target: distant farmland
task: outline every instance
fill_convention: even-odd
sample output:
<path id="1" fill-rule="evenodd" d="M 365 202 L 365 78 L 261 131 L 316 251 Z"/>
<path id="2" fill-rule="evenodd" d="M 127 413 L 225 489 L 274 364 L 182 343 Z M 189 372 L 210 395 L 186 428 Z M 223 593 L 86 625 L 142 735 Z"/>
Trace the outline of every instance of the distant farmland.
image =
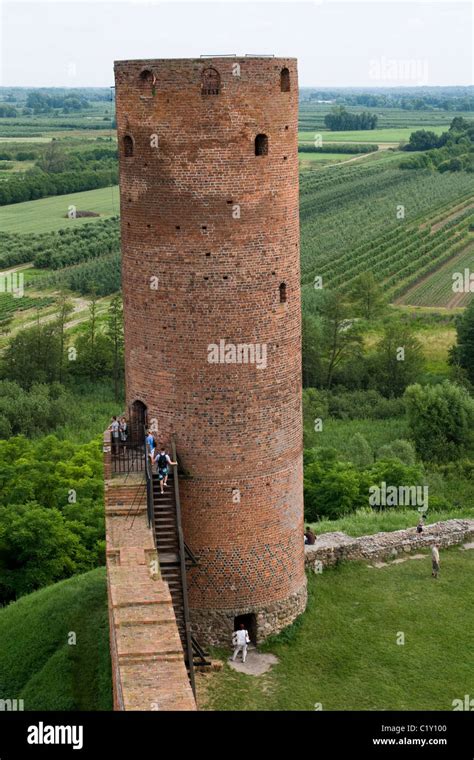
<path id="1" fill-rule="evenodd" d="M 118 185 L 99 189 L 65 195 L 51 197 L 0 207 L 0 227 L 3 232 L 41 233 L 53 231 L 63 228 L 70 228 L 94 221 L 91 217 L 87 218 L 71 219 L 67 218 L 68 208 L 73 204 L 79 211 L 92 211 L 100 214 L 101 219 L 119 214 L 119 198 Z"/>

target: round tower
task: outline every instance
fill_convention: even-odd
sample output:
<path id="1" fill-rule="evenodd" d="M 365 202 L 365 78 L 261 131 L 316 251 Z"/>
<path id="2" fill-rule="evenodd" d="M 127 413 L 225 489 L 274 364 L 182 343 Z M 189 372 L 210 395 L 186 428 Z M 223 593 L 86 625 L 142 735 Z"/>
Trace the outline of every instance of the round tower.
<path id="1" fill-rule="evenodd" d="M 306 608 L 303 535 L 300 293 L 297 136 L 298 122 L 297 60 L 265 57 L 222 57 L 209 59 L 120 61 L 115 64 L 117 122 L 120 164 L 121 221 L 127 403 L 138 418 L 146 412 L 148 421 L 156 421 L 160 440 L 169 441 L 174 433 L 179 457 L 187 476 L 179 480 L 184 538 L 200 563 L 188 573 L 189 606 L 194 631 L 203 642 L 227 644 L 235 624 L 243 620 L 257 642 L 287 626 Z"/>

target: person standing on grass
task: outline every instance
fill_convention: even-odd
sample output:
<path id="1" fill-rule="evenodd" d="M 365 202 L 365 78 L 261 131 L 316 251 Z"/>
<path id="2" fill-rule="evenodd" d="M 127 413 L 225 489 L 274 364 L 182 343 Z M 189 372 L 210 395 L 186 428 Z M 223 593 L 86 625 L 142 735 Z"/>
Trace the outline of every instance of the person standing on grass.
<path id="1" fill-rule="evenodd" d="M 232 642 L 235 648 L 232 657 L 232 661 L 235 661 L 238 654 L 240 650 L 242 653 L 242 662 L 245 663 L 247 655 L 248 644 L 250 643 L 250 638 L 248 632 L 245 628 L 245 624 L 241 623 L 239 629 L 233 632 Z"/>
<path id="2" fill-rule="evenodd" d="M 432 577 L 437 578 L 439 577 L 440 565 L 440 558 L 438 546 L 434 544 L 431 551 L 432 561 Z"/>
<path id="3" fill-rule="evenodd" d="M 152 463 L 157 462 L 157 469 L 160 485 L 160 490 L 163 495 L 164 489 L 167 485 L 167 481 L 169 472 L 169 465 L 173 466 L 177 465 L 177 462 L 173 462 L 170 458 L 166 451 L 164 447 L 161 447 L 158 454 L 152 459 Z"/>

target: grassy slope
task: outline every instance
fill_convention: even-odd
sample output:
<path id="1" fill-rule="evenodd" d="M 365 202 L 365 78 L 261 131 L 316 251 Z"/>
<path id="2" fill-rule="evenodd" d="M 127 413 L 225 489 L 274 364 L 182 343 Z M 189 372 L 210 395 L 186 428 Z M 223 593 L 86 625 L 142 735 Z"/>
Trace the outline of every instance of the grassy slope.
<path id="1" fill-rule="evenodd" d="M 474 605 L 474 551 L 461 551 L 456 547 L 441 553 L 442 573 L 438 581 L 432 580 L 429 557 L 379 569 L 370 568 L 362 563 L 348 563 L 309 578 L 310 602 L 301 622 L 262 648 L 277 655 L 280 661 L 268 674 L 257 678 L 234 672 L 229 668 L 200 680 L 201 699 L 209 710 L 313 710 L 315 703 L 322 703 L 322 710 L 452 710 L 452 700 L 472 692 L 474 633 L 465 616 Z M 405 633 L 405 645 L 396 645 L 398 632 Z"/>
<path id="2" fill-rule="evenodd" d="M 100 219 L 119 214 L 119 200 L 118 187 L 114 186 L 76 193 L 46 198 L 0 207 L 0 227 L 3 232 L 26 233 L 41 233 L 76 226 L 93 222 L 93 218 L 67 219 L 68 206 L 75 205 L 79 211 L 93 211 L 101 214 Z"/>
<path id="3" fill-rule="evenodd" d="M 112 710 L 112 697 L 105 569 L 100 568 L 53 585 L 24 597 L 0 611 L 0 698 L 8 699 L 23 698 L 26 710 Z M 76 646 L 68 645 L 68 634 L 76 632 Z"/>

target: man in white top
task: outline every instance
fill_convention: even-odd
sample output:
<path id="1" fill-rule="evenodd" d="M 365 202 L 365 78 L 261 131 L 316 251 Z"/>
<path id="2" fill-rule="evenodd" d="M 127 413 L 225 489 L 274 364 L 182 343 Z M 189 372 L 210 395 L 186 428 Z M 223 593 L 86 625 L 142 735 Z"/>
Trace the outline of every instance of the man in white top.
<path id="1" fill-rule="evenodd" d="M 438 546 L 434 544 L 431 549 L 432 563 L 432 577 L 438 578 L 440 567 L 440 558 Z"/>
<path id="2" fill-rule="evenodd" d="M 119 433 L 120 425 L 118 421 L 116 416 L 113 416 L 111 424 L 109 429 L 111 430 L 112 436 L 112 441 L 114 453 L 118 455 L 119 443 Z"/>
<path id="3" fill-rule="evenodd" d="M 244 664 L 246 660 L 248 644 L 250 643 L 249 635 L 243 623 L 241 623 L 239 629 L 233 632 L 232 642 L 235 648 L 233 653 L 232 660 L 235 661 L 238 653 L 242 650 L 242 661 Z"/>

